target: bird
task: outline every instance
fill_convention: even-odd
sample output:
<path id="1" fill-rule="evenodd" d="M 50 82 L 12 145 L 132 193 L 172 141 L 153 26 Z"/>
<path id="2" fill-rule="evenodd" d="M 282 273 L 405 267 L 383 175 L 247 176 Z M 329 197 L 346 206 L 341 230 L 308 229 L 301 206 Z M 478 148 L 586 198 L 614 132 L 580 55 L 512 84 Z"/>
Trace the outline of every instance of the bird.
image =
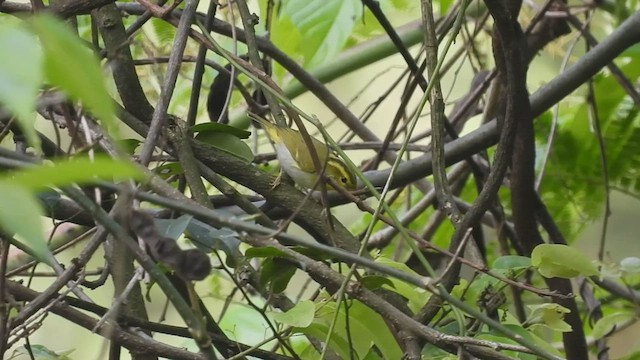
<path id="1" fill-rule="evenodd" d="M 252 119 L 261 125 L 274 145 L 279 163 L 284 172 L 299 186 L 306 189 L 313 189 L 318 178 L 311 154 L 303 137 L 299 131 L 287 127 L 274 124 L 253 114 L 249 114 Z M 333 180 L 349 191 L 355 190 L 357 186 L 357 180 L 353 171 L 338 157 L 332 153 L 326 144 L 311 136 L 311 141 L 322 167 L 326 164 L 323 175 Z M 327 190 L 335 190 L 331 185 L 327 184 Z"/>

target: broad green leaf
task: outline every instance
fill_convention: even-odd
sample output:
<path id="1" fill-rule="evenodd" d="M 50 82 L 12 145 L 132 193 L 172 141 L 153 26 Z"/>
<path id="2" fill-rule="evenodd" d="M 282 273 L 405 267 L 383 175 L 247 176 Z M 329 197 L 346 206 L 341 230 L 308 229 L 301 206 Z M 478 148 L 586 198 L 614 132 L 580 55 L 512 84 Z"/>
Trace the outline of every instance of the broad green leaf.
<path id="1" fill-rule="evenodd" d="M 136 139 L 120 139 L 122 140 L 117 140 L 117 143 L 121 149 L 125 152 L 130 155 L 134 155 L 135 151 L 143 141 Z"/>
<path id="2" fill-rule="evenodd" d="M 355 22 L 359 20 L 362 14 L 362 4 L 360 0 L 289 0 L 282 4 L 281 16 L 287 16 L 297 28 L 301 35 L 300 43 L 305 45 L 300 49 L 305 60 L 305 65 L 309 67 L 315 67 L 334 57 L 341 51 L 352 32 Z"/>
<path id="3" fill-rule="evenodd" d="M 585 225 L 590 223 L 602 213 L 605 196 L 599 143 L 589 119 L 590 103 L 582 98 L 568 97 L 561 106 L 556 137 L 541 188 L 543 200 L 564 234 L 569 239 L 574 238 Z M 593 78 L 597 103 L 598 117 L 604 140 L 610 186 L 618 188 L 635 195 L 640 194 L 640 172 L 636 171 L 640 166 L 640 122 L 640 110 L 610 72 L 603 72 Z M 619 66 L 626 78 L 637 80 L 640 76 L 640 59 L 629 57 Z M 546 146 L 551 124 L 551 116 L 545 116 L 536 121 L 536 134 L 538 143 Z"/>
<path id="4" fill-rule="evenodd" d="M 278 313 L 272 312 L 270 313 L 273 319 L 283 324 L 299 328 L 306 328 L 312 324 L 315 314 L 315 302 L 308 300 L 303 300 L 287 311 L 283 313 Z"/>
<path id="5" fill-rule="evenodd" d="M 392 281 L 388 277 L 376 275 L 368 275 L 360 278 L 360 283 L 365 287 L 370 290 L 375 290 L 380 288 L 384 285 L 388 285 L 391 289 L 395 287 Z"/>
<path id="6" fill-rule="evenodd" d="M 272 28 L 272 41 L 278 48 L 297 61 L 303 60 L 299 50 L 301 45 L 301 34 L 297 27 L 293 24 L 290 18 L 286 14 L 282 14 L 275 19 Z M 274 65 L 274 74 L 279 81 L 282 81 L 286 71 L 279 63 L 275 62 Z"/>
<path id="7" fill-rule="evenodd" d="M 35 360 L 71 360 L 71 358 L 67 355 L 71 354 L 74 350 L 69 350 L 62 352 L 57 353 L 49 349 L 43 345 L 32 344 L 28 350 L 25 346 L 20 347 L 14 351 L 14 355 L 21 355 L 24 357 L 17 357 L 20 358 L 31 358 L 32 355 Z"/>
<path id="8" fill-rule="evenodd" d="M 373 348 L 371 348 L 368 353 L 364 356 L 363 360 L 384 360 L 384 358 L 383 358 L 379 355 L 377 350 Z"/>
<path id="9" fill-rule="evenodd" d="M 390 286 L 383 284 L 383 287 L 388 290 L 395 292 L 407 299 L 409 307 L 412 311 L 418 311 L 425 304 L 429 297 L 429 293 L 425 290 L 408 284 L 405 282 L 393 278 L 389 278 L 393 285 Z M 377 262 L 411 274 L 415 276 L 420 276 L 416 272 L 408 268 L 406 264 L 396 262 L 387 258 L 380 257 L 375 260 Z"/>
<path id="10" fill-rule="evenodd" d="M 334 333 L 329 344 L 330 348 L 336 352 L 341 359 L 350 359 L 351 347 L 347 339 L 340 334 Z M 315 338 L 325 340 L 328 332 L 329 328 L 328 324 L 315 320 L 312 324 L 304 328 L 299 329 L 299 332 L 315 337 Z"/>
<path id="11" fill-rule="evenodd" d="M 153 33 L 155 36 L 156 43 L 161 46 L 172 46 L 176 31 L 174 26 L 165 20 L 152 17 L 149 21 L 153 29 Z"/>
<path id="12" fill-rule="evenodd" d="M 85 46 L 66 24 L 49 15 L 39 15 L 31 20 L 31 25 L 35 32 L 39 36 L 45 57 L 44 62 L 45 75 L 51 84 L 59 87 L 73 99 L 81 101 L 92 114 L 104 122 L 108 129 L 115 130 L 114 105 L 106 89 L 101 68 L 97 58 L 90 49 Z"/>
<path id="13" fill-rule="evenodd" d="M 114 181 L 128 179 L 136 179 L 140 180 L 144 178 L 143 174 L 131 163 L 126 161 L 121 161 L 103 157 L 97 157 L 93 160 L 86 158 L 81 158 L 58 162 L 52 166 L 46 165 L 39 165 L 12 173 L 11 179 L 22 186 L 32 190 L 38 190 L 48 186 L 58 187 L 62 187 L 74 184 L 81 184 L 92 183 L 98 180 L 105 180 Z"/>
<path id="14" fill-rule="evenodd" d="M 504 324 L 504 326 L 512 332 L 536 344 L 537 346 L 550 353 L 560 356 L 560 352 L 547 341 L 546 341 L 519 325 L 513 324 Z"/>
<path id="15" fill-rule="evenodd" d="M 489 291 L 494 293 L 500 289 L 501 281 L 493 277 L 486 274 L 483 274 L 474 278 L 472 281 L 467 287 L 464 292 L 465 302 L 473 306 L 477 306 L 477 301 L 481 295 L 489 292 Z M 499 272 L 498 270 L 494 270 L 494 272 Z"/>
<path id="16" fill-rule="evenodd" d="M 620 56 L 623 57 L 627 57 L 640 58 L 640 44 L 636 44 L 636 45 L 631 46 L 626 49 L 622 52 Z"/>
<path id="17" fill-rule="evenodd" d="M 531 256 L 531 263 L 539 271 L 542 276 L 549 278 L 553 277 L 568 278 L 572 278 L 579 275 L 590 276 L 598 275 L 598 271 L 595 265 L 583 254 L 578 250 L 569 246 L 557 244 L 540 244 L 534 249 Z"/>
<path id="18" fill-rule="evenodd" d="M 502 256 L 496 259 L 493 264 L 492 269 L 503 269 L 507 270 L 512 269 L 520 269 L 527 268 L 531 266 L 531 259 L 527 257 L 514 255 L 505 255 L 507 256 Z"/>
<path id="19" fill-rule="evenodd" d="M 620 262 L 620 269 L 628 273 L 640 273 L 640 258 L 636 257 L 629 257 L 622 259 Z"/>
<path id="20" fill-rule="evenodd" d="M 541 322 L 553 330 L 563 332 L 568 332 L 572 330 L 570 325 L 564 321 L 564 315 L 570 312 L 570 310 L 558 304 L 552 303 L 543 303 L 545 304 L 533 305 L 527 305 L 532 311 L 527 322 L 534 323 L 539 323 Z"/>
<path id="21" fill-rule="evenodd" d="M 316 318 L 311 327 L 322 324 L 322 329 L 328 328 L 329 324 L 333 319 L 336 311 L 340 311 L 339 312 L 336 325 L 333 336 L 341 341 L 350 337 L 351 346 L 346 349 L 356 352 L 358 358 L 364 357 L 374 344 L 381 351 L 384 359 L 400 359 L 402 356 L 402 352 L 388 328 L 382 317 L 377 313 L 361 303 L 357 300 L 349 301 L 349 309 L 347 313 L 344 309 L 344 302 L 339 310 L 336 310 L 336 304 L 334 301 L 319 306 L 316 312 Z M 331 348 L 335 350 L 340 354 L 343 349 Z M 345 319 L 348 312 L 349 318 L 348 326 Z M 318 339 L 326 340 L 326 333 Z M 347 334 L 346 329 L 350 329 L 350 334 Z M 307 328 L 303 332 L 308 333 Z M 339 347 L 340 342 L 336 343 Z M 346 356 L 347 359 L 352 357 Z"/>
<path id="22" fill-rule="evenodd" d="M 15 115 L 30 145 L 38 150 L 40 142 L 34 127 L 36 98 L 42 81 L 42 61 L 43 55 L 36 38 L 21 25 L 5 23 L 0 25 L 0 48 L 5 50 L 0 52 L 0 103 Z"/>
<path id="23" fill-rule="evenodd" d="M 32 251 L 32 255 L 42 262 L 51 265 L 51 254 L 47 245 L 41 221 L 41 209 L 40 205 L 34 196 L 24 187 L 20 184 L 12 181 L 0 180 L 0 199 L 2 199 L 0 206 L 0 226 L 10 235 L 16 234 L 21 242 Z"/>
<path id="24" fill-rule="evenodd" d="M 358 354 L 364 357 L 372 345 L 376 345 L 385 359 L 400 359 L 402 356 L 402 351 L 390 331 L 384 320 L 380 315 L 370 308 L 357 301 L 353 301 L 349 309 L 350 325 L 354 331 L 353 335 L 354 341 L 359 341 L 367 345 Z"/>
<path id="25" fill-rule="evenodd" d="M 627 355 L 617 359 L 618 360 L 640 360 L 640 351 L 633 351 L 633 352 Z"/>
<path id="26" fill-rule="evenodd" d="M 300 359 L 311 360 L 320 360 L 320 354 L 313 345 L 307 342 L 305 345 L 301 345 L 300 348 L 298 348 L 294 347 L 294 349 L 298 355 Z"/>
<path id="27" fill-rule="evenodd" d="M 273 257 L 275 258 L 268 258 L 263 261 L 260 268 L 260 284 L 263 286 L 269 285 L 271 291 L 275 293 L 281 293 L 285 291 L 290 281 L 297 269 L 290 261 L 280 258 Z"/>
<path id="28" fill-rule="evenodd" d="M 438 1 L 439 5 L 439 12 L 440 16 L 444 16 L 447 12 L 449 9 L 449 8 L 453 2 L 453 0 L 440 0 Z"/>
<path id="29" fill-rule="evenodd" d="M 615 327 L 636 317 L 634 313 L 630 311 L 622 311 L 620 312 L 612 313 L 598 320 L 593 328 L 591 335 L 597 340 L 605 336 L 611 332 Z"/>
<path id="30" fill-rule="evenodd" d="M 226 256 L 225 262 L 228 266 L 233 267 L 237 266 L 237 261 L 242 255 L 239 249 L 240 243 L 237 232 L 227 228 L 222 228 L 218 229 L 197 219 L 192 219 L 187 226 L 185 234 L 193 243 L 199 249 L 208 253 L 214 250 L 220 250 L 224 252 Z"/>
<path id="31" fill-rule="evenodd" d="M 253 160 L 254 156 L 249 146 L 237 137 L 227 133 L 218 133 L 209 132 L 197 134 L 195 138 L 200 141 L 202 141 L 214 147 L 246 161 L 249 162 Z"/>
<path id="32" fill-rule="evenodd" d="M 247 139 L 251 135 L 250 131 L 243 130 L 239 128 L 230 125 L 213 122 L 207 122 L 194 125 L 191 129 L 193 133 L 207 133 L 211 132 L 216 133 L 224 133 L 233 135 L 241 139 Z"/>
<path id="33" fill-rule="evenodd" d="M 177 240 L 185 231 L 190 223 L 193 219 L 193 215 L 186 215 L 186 214 L 174 219 L 158 219 L 154 221 L 158 229 L 159 233 L 163 236 L 171 238 Z"/>

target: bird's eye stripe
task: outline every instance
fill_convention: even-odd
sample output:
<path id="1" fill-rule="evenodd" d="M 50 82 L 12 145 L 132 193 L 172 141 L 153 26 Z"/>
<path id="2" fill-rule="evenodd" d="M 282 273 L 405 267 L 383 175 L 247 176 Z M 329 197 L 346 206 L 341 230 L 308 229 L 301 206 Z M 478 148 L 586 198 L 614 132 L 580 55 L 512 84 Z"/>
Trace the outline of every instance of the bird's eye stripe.
<path id="1" fill-rule="evenodd" d="M 355 184 L 356 182 L 355 177 L 349 171 L 347 167 L 340 159 L 332 157 L 331 156 L 328 160 L 328 164 L 326 165 L 331 165 L 339 171 L 341 176 L 341 180 L 345 185 L 348 181 Z M 345 181 L 342 180 L 343 179 L 345 179 Z"/>

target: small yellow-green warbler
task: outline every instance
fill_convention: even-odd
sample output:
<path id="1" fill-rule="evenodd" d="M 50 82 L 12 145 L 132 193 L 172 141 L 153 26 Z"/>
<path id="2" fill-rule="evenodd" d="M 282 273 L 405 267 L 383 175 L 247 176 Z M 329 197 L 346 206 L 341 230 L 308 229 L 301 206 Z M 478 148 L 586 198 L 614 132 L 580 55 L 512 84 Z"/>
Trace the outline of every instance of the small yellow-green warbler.
<path id="1" fill-rule="evenodd" d="M 311 155 L 302 135 L 299 131 L 286 127 L 278 126 L 264 119 L 252 116 L 252 119 L 261 124 L 267 135 L 274 142 L 277 157 L 281 167 L 293 180 L 298 185 L 306 189 L 312 189 L 317 180 L 317 173 Z M 312 142 L 321 165 L 327 164 L 324 173 L 326 177 L 331 178 L 346 189 L 351 191 L 356 189 L 357 183 L 356 176 L 345 164 L 342 160 L 333 154 L 331 152 L 327 145 L 315 138 L 311 137 Z M 333 189 L 330 185 L 328 189 Z"/>

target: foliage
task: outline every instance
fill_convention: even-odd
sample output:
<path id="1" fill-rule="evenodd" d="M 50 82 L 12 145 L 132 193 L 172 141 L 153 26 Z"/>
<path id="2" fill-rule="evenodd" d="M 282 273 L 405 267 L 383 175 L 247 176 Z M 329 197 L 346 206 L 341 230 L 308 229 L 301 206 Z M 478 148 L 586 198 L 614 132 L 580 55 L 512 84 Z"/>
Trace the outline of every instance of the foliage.
<path id="1" fill-rule="evenodd" d="M 211 35 L 202 29 L 203 13 L 194 22 L 184 51 L 177 40 L 187 34 L 176 13 L 166 15 L 140 2 L 82 5 L 92 7 L 70 14 L 76 21 L 62 21 L 57 7 L 13 17 L 22 8 L 11 2 L 0 2 L 0 169 L 0 265 L 3 338 L 0 342 L 1 353 L 64 360 L 72 350 L 46 336 L 26 343 L 24 337 L 39 336 L 51 310 L 70 321 L 66 326 L 83 326 L 115 341 L 111 351 L 122 345 L 137 354 L 170 358 L 205 357 L 235 358 L 374 359 L 478 357 L 482 358 L 557 359 L 591 350 L 606 354 L 607 339 L 638 319 L 637 289 L 640 259 L 633 253 L 618 261 L 590 257 L 574 245 L 584 227 L 606 214 L 606 200 L 613 190 L 640 197 L 640 96 L 623 84 L 637 85 L 640 78 L 640 49 L 637 44 L 602 61 L 616 65 L 580 82 L 586 84 L 534 120 L 536 163 L 526 164 L 541 178 L 539 191 L 527 193 L 542 202 L 529 210 L 538 244 L 527 243 L 516 205 L 517 164 L 511 164 L 499 187 L 487 197 L 477 196 L 497 167 L 497 131 L 492 124 L 477 124 L 471 115 L 500 116 L 514 94 L 480 92 L 481 100 L 468 97 L 480 86 L 467 87 L 474 69 L 486 66 L 495 39 L 482 2 L 473 3 L 473 14 L 456 18 L 461 4 L 447 0 L 434 2 L 433 16 L 454 22 L 437 21 L 438 49 L 411 47 L 431 34 L 421 26 L 423 5 L 408 1 L 313 0 L 259 1 L 250 4 L 259 16 L 250 16 L 243 0 L 218 7 Z M 304 124 L 311 135 L 317 129 L 350 169 L 375 185 L 350 196 L 296 188 L 285 175 L 277 180 L 261 168 L 276 159 L 260 128 L 245 129 L 247 111 L 272 119 L 279 118 L 277 102 L 296 128 Z M 439 78 L 443 89 L 429 92 L 434 97 L 450 87 L 465 97 L 446 96 L 447 113 L 463 136 L 451 136 L 443 152 L 449 167 L 448 186 L 435 188 L 438 163 L 432 159 L 431 135 L 440 130 L 434 117 L 433 130 L 408 131 L 432 114 L 415 104 Z M 640 18 L 637 0 L 593 5 L 593 28 L 605 29 L 597 41 L 610 42 L 608 35 L 628 18 Z M 88 286 L 106 286 L 85 278 L 93 275 L 98 262 L 118 290 L 111 304 L 87 291 Z M 92 230 L 66 258 L 57 254 L 71 241 L 55 231 L 66 223 Z M 32 291 L 15 278 L 40 263 L 48 265 L 59 279 L 44 278 Z M 209 83 L 224 80 L 229 67 L 236 76 L 230 97 L 207 103 Z M 290 99 L 297 85 L 330 110 L 320 121 L 304 112 L 314 104 Z M 419 82 L 410 69 L 436 54 L 443 66 L 438 74 Z M 165 297 L 180 328 L 153 322 Z M 375 62 L 404 49 L 401 66 L 384 64 L 384 76 L 375 73 Z M 217 113 L 229 113 L 229 123 L 207 122 L 205 108 L 224 103 Z M 488 208 L 466 229 L 455 219 L 469 216 L 480 202 Z M 568 51 L 557 39 L 531 65 L 553 61 L 548 52 Z M 138 264 L 154 279 L 143 301 Z M 328 88 L 313 79 L 332 79 L 348 74 L 350 83 Z M 130 331 L 124 325 L 175 336 L 168 341 Z M 347 134 L 327 133 L 332 116 L 347 124 Z M 528 26 L 535 9 L 525 2 L 519 25 Z M 577 281 L 581 289 L 570 294 L 553 286 Z M 493 79 L 494 89 L 507 89 L 507 75 Z M 471 113 L 454 115 L 465 99 L 471 102 Z M 400 33 L 404 46 L 387 40 L 394 30 Z M 372 7 L 378 6 L 393 28 L 386 27 Z M 45 231 L 46 217 L 56 226 L 49 237 Z M 94 252 L 104 242 L 105 260 Z M 513 156 L 526 144 L 518 137 Z M 559 75 L 551 80 L 553 87 L 564 80 Z M 152 18 L 139 25 L 145 10 Z M 333 212 L 328 206 L 350 204 Z M 185 52 L 181 66 L 173 61 Z M 406 65 L 407 53 L 417 64 Z M 27 255 L 13 256 L 14 247 Z M 54 295 L 73 293 L 74 299 Z M 180 5 L 183 16 L 191 8 Z M 136 237 L 145 251 L 135 247 Z"/>

